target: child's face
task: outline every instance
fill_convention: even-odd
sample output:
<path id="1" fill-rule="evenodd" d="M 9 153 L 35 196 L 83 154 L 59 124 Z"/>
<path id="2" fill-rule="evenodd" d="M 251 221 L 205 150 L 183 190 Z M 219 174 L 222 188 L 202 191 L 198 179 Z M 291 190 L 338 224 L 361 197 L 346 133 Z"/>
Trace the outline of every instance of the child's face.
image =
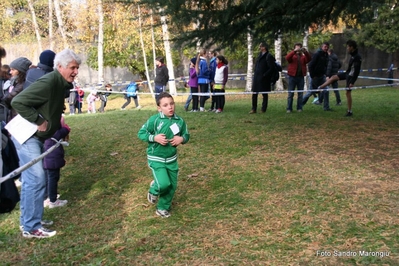
<path id="1" fill-rule="evenodd" d="M 173 98 L 167 97 L 163 97 L 165 98 L 160 99 L 160 103 L 158 107 L 157 107 L 159 112 L 162 112 L 165 116 L 170 117 L 171 117 L 174 115 L 175 109 L 175 103 Z"/>
<path id="2" fill-rule="evenodd" d="M 10 71 L 12 77 L 16 76 L 20 73 L 19 72 L 17 69 L 11 68 Z"/>

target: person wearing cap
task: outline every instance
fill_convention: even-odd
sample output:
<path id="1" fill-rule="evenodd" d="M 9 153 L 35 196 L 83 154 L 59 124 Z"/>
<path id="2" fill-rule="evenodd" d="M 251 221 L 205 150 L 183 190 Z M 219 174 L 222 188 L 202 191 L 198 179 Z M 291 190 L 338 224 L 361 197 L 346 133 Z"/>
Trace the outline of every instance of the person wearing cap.
<path id="1" fill-rule="evenodd" d="M 10 110 L 7 117 L 6 122 L 10 121 L 14 117 L 17 115 L 16 111 L 12 109 L 11 103 L 12 99 L 22 91 L 25 82 L 26 74 L 29 68 L 33 64 L 30 60 L 24 57 L 20 57 L 11 62 L 10 67 L 10 71 L 11 75 L 10 84 L 9 88 L 5 92 L 1 102 L 3 104 Z"/>
<path id="2" fill-rule="evenodd" d="M 24 88 L 25 89 L 39 78 L 44 75 L 53 71 L 55 54 L 53 51 L 49 50 L 45 50 L 40 54 L 39 58 L 39 62 L 37 66 L 36 67 L 32 67 L 28 70 L 25 81 Z"/>
<path id="3" fill-rule="evenodd" d="M 52 137 L 57 130 L 61 128 L 61 118 L 64 107 L 65 98 L 69 97 L 70 91 L 73 87 L 74 78 L 78 75 L 78 70 L 82 60 L 71 49 L 66 49 L 56 54 L 54 61 L 55 70 L 41 77 L 12 99 L 11 105 L 22 117 L 28 121 L 37 125 L 37 131 L 29 138 L 21 144 L 14 137 L 12 139 L 17 149 L 18 156 L 20 160 L 20 165 L 24 165 L 40 156 L 44 149 L 44 141 Z M 42 218 L 44 209 L 43 202 L 45 193 L 46 177 L 43 167 L 43 161 L 41 160 L 21 173 L 22 182 L 20 209 L 21 207 L 20 228 L 23 237 L 28 238 L 48 238 L 56 235 L 56 231 L 45 228 L 42 224 Z"/>

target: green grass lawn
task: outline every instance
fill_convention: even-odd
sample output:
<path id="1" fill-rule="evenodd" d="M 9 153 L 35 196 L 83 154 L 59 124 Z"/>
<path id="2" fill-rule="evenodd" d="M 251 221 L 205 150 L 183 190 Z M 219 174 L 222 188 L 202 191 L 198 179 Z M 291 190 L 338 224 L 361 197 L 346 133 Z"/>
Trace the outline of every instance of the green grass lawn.
<path id="1" fill-rule="evenodd" d="M 353 117 L 344 117 L 346 110 L 345 94 L 341 92 L 343 106 L 334 107 L 334 95 L 329 94 L 333 112 L 324 112 L 321 107 L 307 103 L 302 113 L 286 114 L 286 93 L 270 95 L 267 113 L 250 115 L 251 95 L 228 95 L 223 114 L 183 112 L 184 96 L 176 96 L 176 112 L 186 120 L 192 138 L 188 143 L 179 147 L 179 182 L 170 218 L 164 219 L 155 216 L 155 207 L 147 202 L 146 195 L 152 177 L 145 156 L 146 144 L 137 138 L 138 129 L 156 110 L 154 100 L 143 95 L 140 104 L 144 107 L 139 111 L 134 109 L 134 102 L 124 111 L 119 110 L 124 101 L 120 95 L 112 96 L 105 113 L 66 116 L 66 121 L 71 127 L 70 146 L 65 148 L 67 164 L 62 170 L 59 185 L 60 198 L 70 201 L 66 207 L 45 210 L 44 218 L 55 221 L 52 227 L 58 234 L 50 239 L 24 239 L 19 231 L 19 209 L 0 216 L 0 265 L 9 265 L 399 265 L 399 179 L 399 100 L 397 88 L 353 90 Z"/>

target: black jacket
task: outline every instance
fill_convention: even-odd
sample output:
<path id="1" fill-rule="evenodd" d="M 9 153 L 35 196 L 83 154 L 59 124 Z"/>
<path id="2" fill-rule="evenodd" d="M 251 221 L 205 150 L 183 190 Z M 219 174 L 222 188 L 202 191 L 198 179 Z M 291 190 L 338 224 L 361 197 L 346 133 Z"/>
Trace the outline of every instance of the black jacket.
<path id="1" fill-rule="evenodd" d="M 308 67 L 310 74 L 311 78 L 317 77 L 321 77 L 325 75 L 326 75 L 327 67 L 329 61 L 329 57 L 328 53 L 323 51 L 324 50 L 319 49 L 312 57 L 311 61 L 309 62 Z"/>
<path id="2" fill-rule="evenodd" d="M 262 53 L 260 53 L 256 61 L 255 66 L 253 82 L 252 91 L 255 92 L 261 92 L 270 91 L 271 89 L 271 77 L 273 73 L 274 69 L 275 60 L 273 56 L 269 56 L 269 52 L 267 52 L 262 55 Z"/>
<path id="3" fill-rule="evenodd" d="M 359 54 L 357 49 L 352 53 L 350 54 L 351 56 L 348 67 L 346 73 L 350 78 L 348 79 L 349 84 L 354 84 L 357 79 L 360 72 L 362 60 L 361 56 Z"/>
<path id="4" fill-rule="evenodd" d="M 331 53 L 329 56 L 329 60 L 327 68 L 326 76 L 329 77 L 330 77 L 337 74 L 340 68 L 341 68 L 341 64 L 339 60 L 337 55 L 335 53 Z"/>

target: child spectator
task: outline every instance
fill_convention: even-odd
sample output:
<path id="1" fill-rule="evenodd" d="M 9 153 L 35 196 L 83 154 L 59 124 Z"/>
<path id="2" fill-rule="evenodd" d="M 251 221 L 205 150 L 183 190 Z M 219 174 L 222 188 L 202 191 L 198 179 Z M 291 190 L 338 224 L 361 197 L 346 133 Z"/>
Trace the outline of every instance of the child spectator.
<path id="1" fill-rule="evenodd" d="M 95 102 L 97 99 L 98 101 L 97 92 L 96 90 L 92 90 L 88 96 L 87 98 L 88 108 L 88 113 L 96 113 L 96 109 Z"/>
<path id="2" fill-rule="evenodd" d="M 82 113 L 82 108 L 84 96 L 85 93 L 84 92 L 78 85 L 76 82 L 73 82 L 74 87 L 76 95 L 75 108 L 79 109 L 78 110 L 78 113 Z"/>
<path id="3" fill-rule="evenodd" d="M 50 208 L 61 207 L 66 205 L 68 201 L 66 200 L 62 200 L 57 198 L 58 190 L 58 184 L 60 177 L 60 170 L 65 164 L 64 153 L 64 149 L 62 145 L 60 145 L 53 151 L 44 157 L 43 162 L 43 168 L 45 169 L 47 185 L 46 186 L 46 193 L 48 197 L 44 202 L 44 207 L 48 206 Z M 56 131 L 52 137 L 58 141 L 61 139 L 67 139 L 69 134 L 70 130 L 69 126 L 65 123 L 63 115 L 61 118 L 61 127 Z M 44 150 L 46 151 L 54 145 L 55 141 L 52 139 L 47 139 L 44 143 Z"/>
<path id="4" fill-rule="evenodd" d="M 125 109 L 131 102 L 131 98 L 133 98 L 137 109 L 141 109 L 141 106 L 139 105 L 137 93 L 139 89 L 138 86 L 139 86 L 138 83 L 134 82 L 131 83 L 123 90 L 127 93 L 123 95 L 126 100 L 126 102 L 122 105 L 121 110 L 125 110 Z"/>
<path id="5" fill-rule="evenodd" d="M 138 132 L 138 137 L 142 140 L 148 142 L 147 155 L 148 164 L 153 174 L 154 179 L 151 183 L 147 197 L 148 201 L 152 204 L 157 203 L 156 210 L 156 214 L 164 218 L 170 217 L 170 210 L 173 197 L 177 187 L 177 179 L 179 170 L 177 160 L 177 146 L 188 142 L 190 136 L 185 121 L 180 117 L 175 114 L 175 103 L 173 98 L 169 93 L 163 92 L 158 95 L 157 102 L 158 114 L 151 116 Z"/>
<path id="6" fill-rule="evenodd" d="M 227 83 L 228 77 L 228 65 L 227 67 L 228 62 L 225 58 L 225 57 L 221 55 L 217 55 L 216 57 L 216 61 L 217 65 L 214 77 L 214 91 L 216 95 L 212 97 L 216 98 L 215 99 L 216 110 L 215 112 L 220 114 L 223 110 L 225 102 L 225 95 L 217 95 L 219 93 L 225 93 L 225 84 Z"/>
<path id="7" fill-rule="evenodd" d="M 198 79 L 197 75 L 196 68 L 195 69 L 197 58 L 195 57 L 190 60 L 189 79 L 188 85 L 190 86 L 190 91 L 192 95 L 192 112 L 198 112 L 199 110 L 199 95 L 194 94 L 196 93 L 199 93 L 198 86 Z"/>
<path id="8" fill-rule="evenodd" d="M 101 105 L 99 111 L 99 112 L 103 113 L 107 103 L 108 97 L 110 94 L 111 96 L 112 86 L 111 84 L 107 84 L 106 83 L 105 88 L 107 92 L 101 92 L 99 93 L 99 97 L 101 101 Z"/>

